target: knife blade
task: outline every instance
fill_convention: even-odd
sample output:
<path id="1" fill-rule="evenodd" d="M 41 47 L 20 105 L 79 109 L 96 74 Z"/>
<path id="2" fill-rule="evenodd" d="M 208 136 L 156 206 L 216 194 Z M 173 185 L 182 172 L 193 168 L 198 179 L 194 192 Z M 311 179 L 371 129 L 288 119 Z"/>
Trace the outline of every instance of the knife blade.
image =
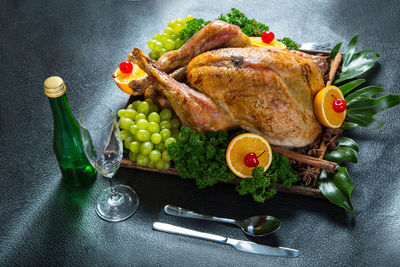
<path id="1" fill-rule="evenodd" d="M 240 251 L 256 254 L 272 256 L 291 257 L 299 257 L 299 250 L 283 247 L 272 247 L 258 244 L 253 242 L 234 239 L 212 234 L 197 231 L 185 228 L 172 225 L 167 223 L 153 222 L 153 229 L 159 231 L 191 237 L 202 239 L 215 242 L 229 245 Z"/>
<path id="2" fill-rule="evenodd" d="M 331 51 L 333 47 L 335 44 L 332 42 L 325 42 L 319 43 L 315 42 L 311 42 L 309 43 L 304 43 L 300 45 L 299 50 L 312 50 L 327 51 Z"/>

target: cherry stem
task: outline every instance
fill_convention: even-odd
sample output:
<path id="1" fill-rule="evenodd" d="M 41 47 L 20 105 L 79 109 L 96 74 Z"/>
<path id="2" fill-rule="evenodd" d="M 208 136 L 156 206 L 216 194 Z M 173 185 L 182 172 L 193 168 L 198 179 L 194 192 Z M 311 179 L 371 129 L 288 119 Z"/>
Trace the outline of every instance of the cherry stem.
<path id="1" fill-rule="evenodd" d="M 334 99 L 335 97 L 335 100 L 339 100 L 332 94 L 331 95 Z"/>
<path id="2" fill-rule="evenodd" d="M 122 74 L 122 72 L 120 72 L 116 77 L 113 73 L 112 78 L 116 79 L 114 78 L 116 78 Z"/>
<path id="3" fill-rule="evenodd" d="M 266 150 L 259 155 L 256 157 L 258 158 L 263 155 L 266 151 Z"/>
<path id="4" fill-rule="evenodd" d="M 257 28 L 256 25 L 255 21 L 253 22 L 255 30 L 260 34 L 260 37 L 262 35 Z"/>

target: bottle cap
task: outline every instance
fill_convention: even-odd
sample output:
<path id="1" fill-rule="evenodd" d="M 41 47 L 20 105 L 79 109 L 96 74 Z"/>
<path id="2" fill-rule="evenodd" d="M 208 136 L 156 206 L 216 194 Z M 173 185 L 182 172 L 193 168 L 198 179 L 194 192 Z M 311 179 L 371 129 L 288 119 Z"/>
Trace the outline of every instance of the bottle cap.
<path id="1" fill-rule="evenodd" d="M 55 76 L 54 76 L 47 78 L 44 82 L 44 91 L 47 96 L 51 98 L 55 98 L 59 97 L 65 93 L 66 89 L 64 82 L 61 77 Z"/>

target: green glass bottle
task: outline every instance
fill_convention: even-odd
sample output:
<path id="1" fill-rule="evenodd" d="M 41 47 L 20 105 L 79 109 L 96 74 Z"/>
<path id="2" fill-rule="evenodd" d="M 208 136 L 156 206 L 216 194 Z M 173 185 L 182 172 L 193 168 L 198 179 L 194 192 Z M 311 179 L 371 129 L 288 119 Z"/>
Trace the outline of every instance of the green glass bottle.
<path id="1" fill-rule="evenodd" d="M 96 170 L 92 167 L 85 154 L 83 149 L 80 132 L 79 125 L 72 113 L 65 94 L 66 88 L 62 78 L 55 76 L 53 76 L 46 79 L 44 83 L 44 90 L 49 99 L 53 115 L 54 125 L 54 133 L 53 146 L 62 176 L 63 181 L 70 189 L 82 189 L 87 188 L 93 183 L 96 178 Z"/>

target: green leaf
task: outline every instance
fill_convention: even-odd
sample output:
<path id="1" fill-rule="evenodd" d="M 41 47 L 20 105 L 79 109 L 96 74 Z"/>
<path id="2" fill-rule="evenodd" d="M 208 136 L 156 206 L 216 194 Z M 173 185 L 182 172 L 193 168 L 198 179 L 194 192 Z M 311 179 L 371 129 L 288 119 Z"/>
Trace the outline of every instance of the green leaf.
<path id="1" fill-rule="evenodd" d="M 325 160 L 332 161 L 338 163 L 342 163 L 340 162 L 346 161 L 354 163 L 356 163 L 358 162 L 358 158 L 356 153 L 355 150 L 349 147 L 343 147 L 338 147 L 337 150 L 332 150 L 327 152 L 324 158 Z"/>
<path id="2" fill-rule="evenodd" d="M 334 82 L 335 85 L 343 81 L 354 78 L 362 74 L 373 67 L 375 63 L 380 57 L 379 53 L 371 50 L 363 50 L 355 53 L 355 48 L 357 44 L 359 35 L 357 33 L 350 41 L 344 52 L 342 60 L 342 71 L 337 77 Z"/>
<path id="3" fill-rule="evenodd" d="M 324 170 L 321 171 L 319 178 L 319 188 L 324 196 L 332 203 L 349 211 L 354 211 L 354 209 L 350 196 L 354 188 L 349 175 L 345 167 L 338 167 L 335 174 L 330 173 Z"/>
<path id="4" fill-rule="evenodd" d="M 358 126 L 359 125 L 355 123 L 351 123 L 346 121 L 342 124 L 341 129 L 346 130 L 354 128 Z"/>
<path id="5" fill-rule="evenodd" d="M 385 92 L 384 88 L 377 86 L 369 86 L 358 90 L 348 95 L 345 99 L 347 104 L 347 108 L 346 121 L 350 123 L 354 123 L 364 127 L 375 129 L 379 129 L 386 124 L 382 121 L 376 120 L 373 116 L 388 109 L 396 106 L 400 104 L 400 95 L 388 95 L 377 98 L 372 98 L 374 95 Z"/>
<path id="6" fill-rule="evenodd" d="M 345 84 L 339 87 L 339 88 L 342 92 L 343 96 L 344 95 L 348 93 L 366 81 L 365 79 L 358 79 L 353 81 L 352 81 Z"/>
<path id="7" fill-rule="evenodd" d="M 355 51 L 355 48 L 358 42 L 359 34 L 356 34 L 350 41 L 344 52 L 342 60 L 342 66 L 347 66 L 349 63 Z"/>
<path id="8" fill-rule="evenodd" d="M 359 152 L 359 147 L 357 143 L 352 139 L 347 137 L 342 136 L 336 139 L 336 140 L 338 147 L 347 147 L 351 148 L 356 151 Z"/>
<path id="9" fill-rule="evenodd" d="M 342 44 L 342 42 L 341 42 L 337 44 L 333 47 L 333 48 L 330 53 L 330 59 L 331 61 L 335 58 L 339 51 Z"/>

